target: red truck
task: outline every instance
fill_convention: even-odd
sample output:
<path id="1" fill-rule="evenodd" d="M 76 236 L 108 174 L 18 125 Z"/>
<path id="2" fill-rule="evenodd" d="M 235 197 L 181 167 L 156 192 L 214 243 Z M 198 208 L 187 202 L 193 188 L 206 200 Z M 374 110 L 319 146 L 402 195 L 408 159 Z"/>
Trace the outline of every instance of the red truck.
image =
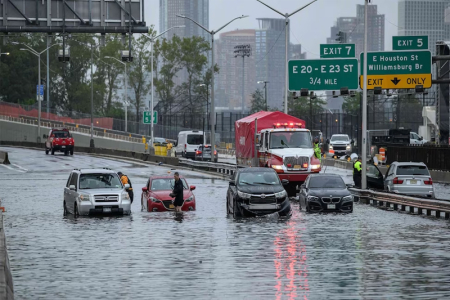
<path id="1" fill-rule="evenodd" d="M 314 156 L 313 142 L 310 130 L 305 129 L 305 121 L 280 112 L 270 112 L 262 111 L 246 117 L 235 122 L 235 134 L 236 156 L 237 165 L 241 167 L 247 167 L 252 165 L 252 161 L 255 157 L 255 147 L 257 154 L 257 160 L 260 167 L 269 167 L 275 169 L 281 179 L 285 179 L 289 180 L 289 185 L 285 186 L 289 196 L 295 196 L 300 185 L 303 184 L 309 174 L 321 172 L 321 161 Z M 257 133 L 255 138 L 255 123 Z"/>
<path id="2" fill-rule="evenodd" d="M 50 130 L 48 135 L 42 136 L 46 139 L 45 144 L 45 153 L 48 155 L 50 151 L 53 156 L 56 151 L 64 152 L 65 155 L 73 155 L 74 151 L 75 142 L 73 138 L 68 129 L 64 128 L 54 128 Z"/>

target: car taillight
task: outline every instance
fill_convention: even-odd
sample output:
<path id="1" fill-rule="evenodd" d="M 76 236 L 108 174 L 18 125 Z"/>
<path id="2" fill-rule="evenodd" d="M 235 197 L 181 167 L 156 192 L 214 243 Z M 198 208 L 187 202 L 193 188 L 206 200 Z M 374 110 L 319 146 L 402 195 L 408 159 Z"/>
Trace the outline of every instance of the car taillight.
<path id="1" fill-rule="evenodd" d="M 185 144 L 184 146 L 185 150 L 187 148 L 187 144 Z"/>
<path id="2" fill-rule="evenodd" d="M 196 153 L 197 155 L 202 154 L 202 151 L 196 151 Z"/>
<path id="3" fill-rule="evenodd" d="M 432 185 L 433 184 L 432 179 L 433 178 L 429 178 L 429 180 L 424 181 L 425 185 Z"/>
<path id="4" fill-rule="evenodd" d="M 398 177 L 395 177 L 393 180 L 393 184 L 403 184 L 404 180 L 399 180 Z"/>
<path id="5" fill-rule="evenodd" d="M 308 163 L 303 163 L 303 168 L 308 168 Z"/>
<path id="6" fill-rule="evenodd" d="M 217 151 L 215 149 L 214 154 L 215 155 L 217 155 Z"/>

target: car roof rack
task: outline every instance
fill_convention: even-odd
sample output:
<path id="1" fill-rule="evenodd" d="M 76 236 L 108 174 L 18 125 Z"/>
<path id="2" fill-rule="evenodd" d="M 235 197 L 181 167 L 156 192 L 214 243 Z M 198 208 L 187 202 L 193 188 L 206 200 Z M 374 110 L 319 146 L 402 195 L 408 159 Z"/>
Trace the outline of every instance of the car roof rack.
<path id="1" fill-rule="evenodd" d="M 113 169 L 106 167 L 101 168 L 107 170 L 111 170 Z"/>

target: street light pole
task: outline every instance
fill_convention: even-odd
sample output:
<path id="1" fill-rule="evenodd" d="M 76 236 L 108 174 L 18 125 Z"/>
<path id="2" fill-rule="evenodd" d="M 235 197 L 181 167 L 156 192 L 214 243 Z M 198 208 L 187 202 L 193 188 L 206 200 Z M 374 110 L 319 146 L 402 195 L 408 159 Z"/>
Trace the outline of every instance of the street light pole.
<path id="1" fill-rule="evenodd" d="M 93 45 L 91 42 L 91 131 L 90 146 L 91 148 L 95 148 L 95 146 L 93 136 L 94 127 L 93 116 L 94 107 L 93 104 L 93 80 L 94 82 L 93 75 Z"/>
<path id="2" fill-rule="evenodd" d="M 288 53 L 288 45 L 289 47 L 288 41 L 289 35 L 288 37 L 289 31 L 289 17 L 304 9 L 313 3 L 317 1 L 318 0 L 313 0 L 313 1 L 298 9 L 291 13 L 286 13 L 284 14 L 259 0 L 256 0 L 277 13 L 285 17 L 286 26 L 285 27 L 285 88 L 284 111 L 287 115 L 288 111 L 287 107 L 288 97 L 288 60 L 289 62 Z"/>
<path id="3" fill-rule="evenodd" d="M 231 23 L 236 20 L 248 17 L 243 15 L 239 17 L 233 19 L 215 31 L 213 30 L 209 30 L 194 20 L 190 18 L 183 15 L 177 15 L 177 17 L 188 19 L 207 32 L 211 35 L 211 53 L 212 51 L 211 68 L 212 75 L 211 82 L 211 118 L 210 116 L 211 124 L 211 161 L 214 162 L 215 156 L 214 157 L 215 145 L 215 103 L 214 82 L 214 64 L 215 66 L 214 57 L 214 35 Z"/>
<path id="4" fill-rule="evenodd" d="M 364 33 L 364 55 L 363 78 L 364 83 L 363 86 L 363 93 L 362 116 L 362 149 L 361 153 L 362 159 L 361 182 L 361 189 L 366 189 L 367 185 L 366 171 L 367 161 L 367 140 L 366 142 L 367 136 L 367 55 L 368 33 L 368 0 L 364 0 L 365 2 L 365 10 Z"/>
<path id="5" fill-rule="evenodd" d="M 20 50 L 23 51 L 28 51 L 38 57 L 38 83 L 37 88 L 38 86 L 37 92 L 39 92 L 38 103 L 38 126 L 37 139 L 37 143 L 41 142 L 40 132 L 41 122 L 41 110 L 40 89 L 41 82 L 40 69 L 40 60 L 41 54 L 42 54 L 49 49 L 58 44 L 54 44 L 48 47 L 42 51 L 38 52 L 29 46 L 25 44 L 21 44 L 28 48 L 28 49 L 21 48 Z M 21 43 L 16 42 L 12 42 L 12 44 L 17 45 Z"/>
<path id="6" fill-rule="evenodd" d="M 127 106 L 128 108 L 127 101 L 128 92 L 127 81 L 127 67 L 126 63 L 116 58 L 110 56 L 106 56 L 103 58 L 107 58 L 112 59 L 120 63 L 124 66 L 124 77 L 125 91 L 124 95 L 125 115 L 125 132 L 127 132 Z"/>
<path id="7" fill-rule="evenodd" d="M 153 51 L 154 45 L 155 40 L 167 32 L 175 28 L 183 28 L 186 26 L 184 25 L 177 25 L 179 26 L 174 26 L 164 31 L 158 35 L 154 37 L 151 37 L 147 35 L 146 36 L 150 38 L 150 43 L 151 43 L 150 47 L 151 51 L 151 101 L 150 105 L 151 115 L 151 148 L 153 148 L 154 142 L 154 119 L 153 121 L 154 115 L 154 86 L 153 79 L 154 81 L 153 70 L 153 65 L 154 55 Z"/>

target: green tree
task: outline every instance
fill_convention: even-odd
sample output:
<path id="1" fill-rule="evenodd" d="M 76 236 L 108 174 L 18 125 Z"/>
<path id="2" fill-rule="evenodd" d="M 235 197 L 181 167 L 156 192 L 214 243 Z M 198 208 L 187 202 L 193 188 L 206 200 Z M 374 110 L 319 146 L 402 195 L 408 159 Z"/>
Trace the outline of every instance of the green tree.
<path id="1" fill-rule="evenodd" d="M 268 107 L 266 107 L 266 102 L 263 91 L 261 89 L 257 89 L 254 93 L 251 94 L 252 98 L 251 103 L 251 113 L 255 113 L 261 111 L 268 110 Z"/>
<path id="2" fill-rule="evenodd" d="M 360 108 L 361 110 L 360 102 L 362 97 L 362 93 L 361 92 L 357 92 L 354 97 L 349 96 L 345 96 L 344 98 L 344 102 L 342 106 L 342 110 L 347 113 L 349 114 L 356 115 L 360 114 Z"/>

